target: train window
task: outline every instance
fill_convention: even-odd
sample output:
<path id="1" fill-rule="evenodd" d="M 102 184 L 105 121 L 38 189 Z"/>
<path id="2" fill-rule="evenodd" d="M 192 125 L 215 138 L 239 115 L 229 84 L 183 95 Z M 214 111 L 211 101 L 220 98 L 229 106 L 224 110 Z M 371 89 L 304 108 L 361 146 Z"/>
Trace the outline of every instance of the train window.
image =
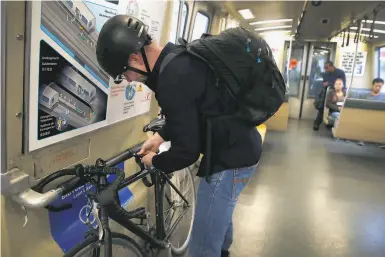
<path id="1" fill-rule="evenodd" d="M 199 39 L 202 35 L 203 34 L 208 32 L 209 24 L 209 17 L 206 15 L 200 12 L 197 12 L 194 25 L 193 32 L 191 40 Z"/>
<path id="2" fill-rule="evenodd" d="M 70 7 L 71 8 L 73 8 L 73 2 L 71 1 L 66 1 L 67 3 Z"/>
<path id="3" fill-rule="evenodd" d="M 49 98 L 44 95 L 42 95 L 42 100 L 47 103 L 49 103 Z"/>
<path id="4" fill-rule="evenodd" d="M 76 82 L 71 79 L 72 78 L 67 77 L 68 82 L 74 87 L 76 87 Z"/>
<path id="5" fill-rule="evenodd" d="M 54 98 L 51 98 L 51 104 L 55 103 L 54 102 Z"/>
<path id="6" fill-rule="evenodd" d="M 224 17 L 220 19 L 220 30 L 221 32 L 225 30 L 226 28 L 226 18 Z"/>
<path id="7" fill-rule="evenodd" d="M 82 15 L 81 19 L 84 23 L 85 24 L 87 25 L 88 24 L 88 20 L 83 16 Z"/>
<path id="8" fill-rule="evenodd" d="M 177 1 L 174 1 L 173 11 L 172 20 L 172 27 L 170 32 L 169 39 L 172 42 L 176 42 L 177 38 L 177 35 L 178 17 L 180 5 L 180 0 L 175 0 Z M 188 7 L 187 3 L 184 3 L 183 6 L 182 12 L 182 16 L 178 38 L 180 37 L 184 37 L 187 22 L 188 12 Z"/>
<path id="9" fill-rule="evenodd" d="M 379 77 L 385 79 L 385 46 L 377 49 L 377 66 L 378 68 L 377 73 L 377 77 Z"/>
<path id="10" fill-rule="evenodd" d="M 179 37 L 182 37 L 183 39 L 185 32 L 187 23 L 188 7 L 187 3 L 184 3 L 182 11 L 182 21 L 180 33 Z"/>

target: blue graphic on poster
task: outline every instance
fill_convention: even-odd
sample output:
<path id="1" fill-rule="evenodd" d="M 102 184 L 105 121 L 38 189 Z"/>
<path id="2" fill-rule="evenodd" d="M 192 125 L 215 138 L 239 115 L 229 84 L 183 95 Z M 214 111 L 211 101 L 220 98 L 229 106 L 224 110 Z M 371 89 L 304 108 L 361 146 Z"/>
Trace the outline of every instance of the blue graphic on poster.
<path id="1" fill-rule="evenodd" d="M 93 228 L 97 228 L 96 218 L 91 214 L 89 215 L 91 208 L 90 203 L 86 195 L 87 190 L 95 192 L 95 187 L 89 183 L 85 185 L 77 188 L 70 193 L 67 194 L 56 200 L 52 205 L 55 206 L 60 206 L 64 204 L 72 204 L 72 208 L 61 212 L 49 212 L 50 231 L 53 238 L 65 254 L 71 249 L 84 240 L 85 233 L 91 229 L 87 224 L 87 220 Z M 119 200 L 124 208 L 133 198 L 133 194 L 127 187 L 119 191 Z M 106 179 L 110 182 L 114 181 L 115 175 L 111 175 Z M 116 166 L 124 171 L 124 162 Z"/>
<path id="2" fill-rule="evenodd" d="M 127 100 L 130 101 L 134 98 L 136 91 L 136 85 L 133 83 L 131 83 L 127 85 L 125 91 L 125 95 Z"/>

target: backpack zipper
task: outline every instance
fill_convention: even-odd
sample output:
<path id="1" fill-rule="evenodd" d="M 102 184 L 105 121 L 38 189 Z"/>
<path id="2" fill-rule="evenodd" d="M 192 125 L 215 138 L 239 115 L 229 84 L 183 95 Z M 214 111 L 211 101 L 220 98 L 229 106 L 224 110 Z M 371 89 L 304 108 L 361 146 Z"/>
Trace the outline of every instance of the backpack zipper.
<path id="1" fill-rule="evenodd" d="M 261 63 L 262 62 L 260 57 L 261 55 L 261 50 L 262 52 L 261 48 L 258 48 L 257 55 L 257 63 Z"/>
<path id="2" fill-rule="evenodd" d="M 251 40 L 249 37 L 246 41 L 246 47 L 247 45 L 246 51 L 249 53 L 251 51 L 250 46 Z"/>

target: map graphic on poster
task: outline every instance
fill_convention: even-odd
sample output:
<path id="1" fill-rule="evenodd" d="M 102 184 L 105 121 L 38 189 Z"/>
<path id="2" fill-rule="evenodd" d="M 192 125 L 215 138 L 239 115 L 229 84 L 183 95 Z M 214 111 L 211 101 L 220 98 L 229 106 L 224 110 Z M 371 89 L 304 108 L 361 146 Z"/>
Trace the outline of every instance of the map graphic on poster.
<path id="1" fill-rule="evenodd" d="M 115 81 L 100 68 L 96 56 L 96 46 L 99 33 L 104 23 L 110 18 L 118 14 L 128 14 L 135 15 L 149 25 L 149 33 L 159 43 L 161 32 L 161 25 L 164 20 L 167 1 L 146 1 L 124 0 L 117 1 L 95 0 L 69 0 L 67 1 L 32 1 L 28 6 L 31 17 L 29 21 L 30 27 L 29 48 L 31 48 L 28 65 L 29 75 L 28 128 L 26 132 L 28 133 L 27 150 L 31 151 L 81 135 L 148 112 L 150 108 L 152 92 L 149 88 L 141 83 L 135 82 L 128 83 L 124 78 Z"/>
<path id="2" fill-rule="evenodd" d="M 346 52 L 342 52 L 342 55 L 340 59 L 340 68 L 344 71 L 347 76 L 351 76 L 353 72 L 354 56 L 354 52 L 352 51 L 344 51 Z M 365 67 L 366 63 L 367 53 L 366 51 L 358 51 L 356 55 L 356 60 L 354 70 L 354 76 L 362 76 L 364 75 Z"/>
<path id="3" fill-rule="evenodd" d="M 93 76 L 106 87 L 108 87 L 109 77 L 99 66 L 96 59 L 95 49 L 99 31 L 106 20 L 116 14 L 116 9 L 93 3 L 84 1 L 77 0 L 75 1 L 41 1 L 41 29 L 59 45 L 73 58 L 77 61 Z M 99 1 L 103 3 L 105 1 Z"/>
<path id="4" fill-rule="evenodd" d="M 74 67 L 45 42 L 41 39 L 40 44 L 40 63 L 39 88 L 38 140 L 42 139 L 95 123 L 106 119 L 107 94 L 102 91 L 79 71 Z"/>

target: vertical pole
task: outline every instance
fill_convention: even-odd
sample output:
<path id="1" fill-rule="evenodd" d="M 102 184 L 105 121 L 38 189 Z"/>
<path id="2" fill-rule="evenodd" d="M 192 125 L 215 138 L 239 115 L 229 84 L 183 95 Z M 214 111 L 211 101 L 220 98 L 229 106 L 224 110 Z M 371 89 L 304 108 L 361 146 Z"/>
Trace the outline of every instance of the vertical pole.
<path id="1" fill-rule="evenodd" d="M 286 91 L 288 92 L 290 88 L 289 79 L 289 74 L 290 60 L 292 49 L 292 42 L 293 38 L 291 35 L 290 37 L 289 50 L 287 54 L 287 76 L 286 74 L 287 82 Z"/>
<path id="2" fill-rule="evenodd" d="M 346 96 L 349 90 L 352 85 L 354 75 L 355 71 L 356 59 L 358 48 L 358 46 L 360 42 L 359 42 L 355 44 L 357 45 L 356 46 L 355 50 L 353 63 L 352 74 L 349 87 L 348 86 L 347 91 Z M 360 26 L 358 29 L 358 39 L 360 36 L 362 27 L 362 23 L 361 21 Z"/>
<path id="3" fill-rule="evenodd" d="M 179 2 L 179 6 L 177 22 L 177 27 L 176 34 L 175 43 L 177 43 L 179 38 L 181 28 L 181 24 L 183 12 L 184 1 L 182 0 L 177 0 L 179 1 L 174 1 L 173 4 L 176 4 L 176 2 Z"/>

